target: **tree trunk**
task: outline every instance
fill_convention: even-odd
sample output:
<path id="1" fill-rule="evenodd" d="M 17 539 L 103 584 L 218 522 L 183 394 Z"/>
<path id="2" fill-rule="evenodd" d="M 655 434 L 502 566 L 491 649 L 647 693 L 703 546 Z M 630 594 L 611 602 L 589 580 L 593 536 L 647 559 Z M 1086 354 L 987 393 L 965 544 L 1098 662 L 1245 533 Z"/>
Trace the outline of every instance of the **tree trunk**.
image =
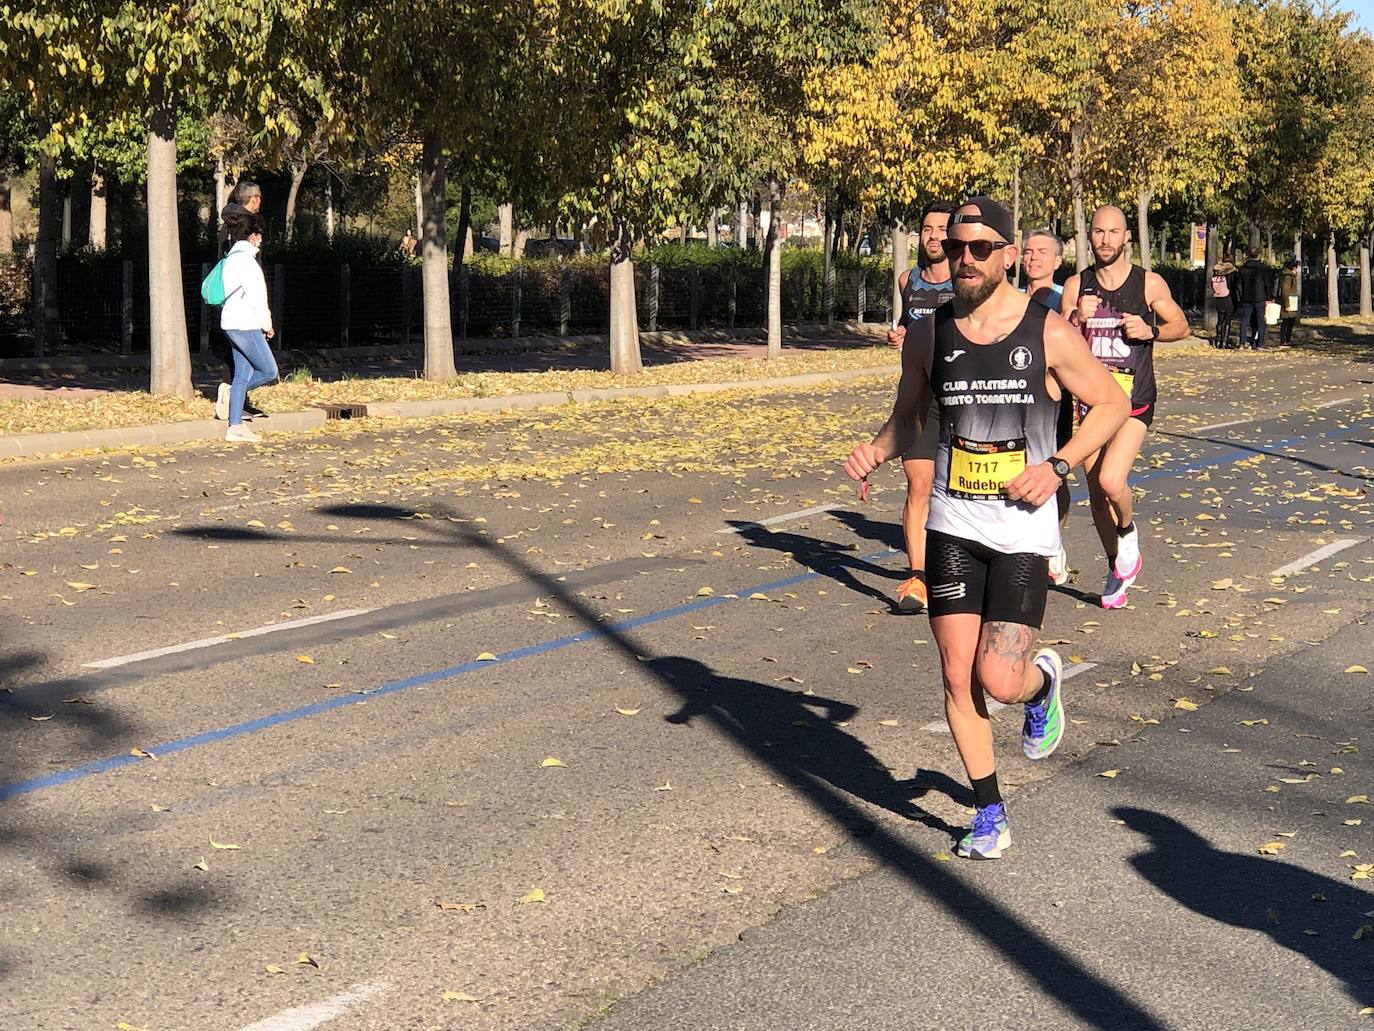
<path id="1" fill-rule="evenodd" d="M 1159 243 L 1159 261 L 1162 265 L 1168 261 L 1167 252 L 1168 224 L 1161 224 L 1158 231 Z"/>
<path id="2" fill-rule="evenodd" d="M 511 250 L 511 256 L 514 258 L 523 258 L 530 234 L 527 229 L 521 228 L 516 231 L 514 240 Z"/>
<path id="3" fill-rule="evenodd" d="M 512 204 L 501 204 L 498 209 L 499 225 L 499 241 L 500 255 L 511 257 L 514 240 L 514 213 Z"/>
<path id="4" fill-rule="evenodd" d="M 1093 263 L 1089 244 L 1084 195 L 1084 178 L 1082 154 L 1084 133 L 1081 126 L 1076 125 L 1071 129 L 1070 180 L 1075 230 L 1076 265 L 1080 272 Z"/>
<path id="5" fill-rule="evenodd" d="M 193 392 L 182 279 L 177 199 L 176 162 L 176 112 L 161 82 L 155 82 L 150 110 L 147 173 L 148 259 L 149 287 L 150 391 L 155 394 L 168 394 L 188 399 L 194 396 Z"/>
<path id="6" fill-rule="evenodd" d="M 680 245 L 685 247 L 690 241 L 690 227 L 684 222 L 680 227 Z"/>
<path id="7" fill-rule="evenodd" d="M 423 137 L 420 179 L 422 210 L 421 237 L 425 360 L 424 377 L 429 380 L 446 381 L 456 378 L 450 308 L 448 252 L 446 236 L 445 187 L 445 162 L 442 141 L 432 130 Z"/>
<path id="8" fill-rule="evenodd" d="M 1374 314 L 1374 304 L 1371 300 L 1370 263 L 1370 233 L 1367 231 L 1360 236 L 1360 303 L 1359 312 L 1362 317 L 1368 317 Z"/>
<path id="9" fill-rule="evenodd" d="M 767 238 L 767 354 L 768 359 L 780 357 L 782 344 L 781 289 L 781 213 L 782 189 L 780 183 L 774 182 L 769 185 L 769 224 Z"/>
<path id="10" fill-rule="evenodd" d="M 823 249 L 822 260 L 822 317 L 827 324 L 833 323 L 835 303 L 834 292 L 834 251 L 836 231 L 836 222 L 833 211 L 834 204 L 832 192 L 827 191 L 825 196 L 822 244 Z"/>
<path id="11" fill-rule="evenodd" d="M 713 210 L 710 215 L 707 224 L 707 246 L 713 250 L 718 248 L 719 244 L 719 220 L 717 211 Z"/>
<path id="12" fill-rule="evenodd" d="M 326 173 L 325 182 L 325 200 L 326 232 L 327 238 L 330 242 L 334 241 L 336 229 L 336 212 L 334 202 L 333 177 Z"/>
<path id="13" fill-rule="evenodd" d="M 1295 230 L 1293 237 L 1293 251 L 1294 255 L 1299 261 L 1299 281 L 1301 282 L 1301 275 L 1303 248 L 1303 240 L 1300 230 Z"/>
<path id="14" fill-rule="evenodd" d="M 1218 227 L 1211 223 L 1207 223 L 1206 230 L 1204 282 L 1210 284 L 1211 269 L 1219 262 L 1220 241 Z M 1215 330 L 1217 322 L 1215 299 L 1209 286 L 1203 289 L 1204 301 L 1204 327 L 1209 330 Z M 1190 238 L 1189 245 L 1191 255 L 1192 240 Z"/>
<path id="15" fill-rule="evenodd" d="M 1152 252 L 1150 244 L 1149 227 L 1149 205 L 1153 196 L 1150 191 L 1142 189 L 1137 193 L 1137 208 L 1138 236 L 1137 241 L 1141 267 L 1148 271 L 1152 269 Z"/>
<path id="16" fill-rule="evenodd" d="M 7 176 L 0 175 L 0 254 L 13 254 L 13 247 L 12 186 L 10 180 Z"/>
<path id="17" fill-rule="evenodd" d="M 234 188 L 225 160 L 224 155 L 221 153 L 216 155 L 215 179 L 216 229 L 220 228 L 219 222 L 220 214 L 229 201 Z"/>
<path id="18" fill-rule="evenodd" d="M 103 251 L 107 248 L 107 185 L 104 173 L 98 165 L 92 168 L 91 179 L 89 228 L 89 245 L 92 250 Z"/>
<path id="19" fill-rule="evenodd" d="M 895 219 L 891 235 L 891 251 L 892 273 L 891 288 L 892 292 L 891 311 L 894 328 L 903 308 L 902 290 L 900 280 L 902 273 L 909 271 L 910 263 L 909 237 L 905 227 L 900 219 Z"/>
<path id="20" fill-rule="evenodd" d="M 63 250 L 70 248 L 73 234 L 72 201 L 70 193 L 64 190 L 61 211 L 61 241 Z"/>
<path id="21" fill-rule="evenodd" d="M 1265 248 L 1265 261 L 1272 266 L 1275 264 L 1275 257 L 1273 243 L 1273 232 L 1272 225 L 1266 224 L 1264 228 Z"/>
<path id="22" fill-rule="evenodd" d="M 1249 234 L 1248 245 L 1249 249 L 1257 253 L 1261 250 L 1261 228 L 1258 222 L 1251 221 L 1249 225 Z"/>
<path id="23" fill-rule="evenodd" d="M 634 266 L 632 258 L 634 241 L 627 227 L 613 222 L 613 238 L 611 244 L 610 352 L 611 370 L 616 375 L 638 374 L 643 368 L 640 347 L 635 294 Z"/>
<path id="24" fill-rule="evenodd" d="M 761 247 L 760 232 L 762 209 L 762 201 L 760 196 L 756 194 L 753 198 L 751 212 L 751 223 L 753 231 L 750 237 L 750 250 L 757 250 Z"/>
<path id="25" fill-rule="evenodd" d="M 1019 248 L 1023 245 L 1022 230 L 1021 187 L 1021 166 L 1019 157 L 1014 167 L 1013 188 L 1013 201 L 1012 224 L 1014 236 L 1013 242 Z M 1023 269 L 1022 262 L 1018 261 L 1014 270 L 1015 284 L 1019 290 L 1022 286 L 1022 275 Z"/>
<path id="26" fill-rule="evenodd" d="M 300 189 L 309 166 L 305 160 L 293 160 L 290 164 L 291 183 L 286 203 L 285 220 L 284 228 L 286 241 L 291 242 L 294 238 L 296 210 Z"/>
<path id="27" fill-rule="evenodd" d="M 471 188 L 465 184 L 460 187 L 460 206 L 458 228 L 458 239 L 463 247 L 461 260 L 465 261 L 471 257 L 472 251 L 471 202 Z"/>
<path id="28" fill-rule="evenodd" d="M 735 241 L 737 248 L 744 250 L 748 245 L 749 236 L 748 225 L 748 208 L 747 201 L 741 200 L 738 206 L 737 218 L 735 232 Z"/>
<path id="29" fill-rule="evenodd" d="M 1334 230 L 1329 230 L 1327 236 L 1327 287 L 1328 317 L 1337 319 L 1340 315 L 1338 280 L 1339 272 L 1337 262 L 1336 235 Z"/>

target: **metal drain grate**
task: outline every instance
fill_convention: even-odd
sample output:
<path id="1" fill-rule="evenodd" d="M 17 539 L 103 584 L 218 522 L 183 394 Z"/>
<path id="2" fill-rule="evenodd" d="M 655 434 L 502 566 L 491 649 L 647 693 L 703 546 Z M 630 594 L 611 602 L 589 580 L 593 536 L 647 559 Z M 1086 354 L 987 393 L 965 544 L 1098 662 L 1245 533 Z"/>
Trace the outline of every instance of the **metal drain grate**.
<path id="1" fill-rule="evenodd" d="M 337 420 L 359 418 L 364 418 L 368 416 L 367 405 L 360 403 L 331 403 L 327 404 L 317 404 L 313 406 L 325 412 L 328 420 Z"/>

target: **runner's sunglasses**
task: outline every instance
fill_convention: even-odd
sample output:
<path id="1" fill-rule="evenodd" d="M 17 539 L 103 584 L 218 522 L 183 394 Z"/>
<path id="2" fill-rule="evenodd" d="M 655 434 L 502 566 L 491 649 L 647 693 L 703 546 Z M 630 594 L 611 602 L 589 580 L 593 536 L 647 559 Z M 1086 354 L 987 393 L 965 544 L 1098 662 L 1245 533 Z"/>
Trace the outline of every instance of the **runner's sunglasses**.
<path id="1" fill-rule="evenodd" d="M 944 255 L 951 260 L 960 262 L 966 249 L 975 261 L 985 261 L 995 252 L 1010 245 L 1003 241 L 976 240 L 972 241 L 964 241 L 948 238 L 942 243 Z"/>

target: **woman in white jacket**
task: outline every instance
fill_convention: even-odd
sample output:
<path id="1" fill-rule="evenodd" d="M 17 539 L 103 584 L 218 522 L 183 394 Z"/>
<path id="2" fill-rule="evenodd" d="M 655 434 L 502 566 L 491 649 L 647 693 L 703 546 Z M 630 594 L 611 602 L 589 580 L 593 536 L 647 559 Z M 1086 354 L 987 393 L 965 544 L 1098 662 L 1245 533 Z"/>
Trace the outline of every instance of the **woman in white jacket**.
<path id="1" fill-rule="evenodd" d="M 278 378 L 278 366 L 267 342 L 274 334 L 265 278 L 257 259 L 265 227 L 264 219 L 256 213 L 232 213 L 225 223 L 229 238 L 233 243 L 224 263 L 223 276 L 225 299 L 221 311 L 221 326 L 232 344 L 234 369 L 231 386 L 226 441 L 259 441 L 261 437 L 243 425 L 244 402 L 247 392 Z"/>

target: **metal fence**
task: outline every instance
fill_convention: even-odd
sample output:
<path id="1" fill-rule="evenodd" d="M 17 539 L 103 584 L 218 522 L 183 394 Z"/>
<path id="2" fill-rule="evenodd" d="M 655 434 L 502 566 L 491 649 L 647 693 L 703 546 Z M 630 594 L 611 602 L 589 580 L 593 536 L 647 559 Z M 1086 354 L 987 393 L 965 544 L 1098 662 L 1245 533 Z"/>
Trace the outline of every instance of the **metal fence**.
<path id="1" fill-rule="evenodd" d="M 265 267 L 279 348 L 314 350 L 373 345 L 419 347 L 423 333 L 422 271 L 416 266 L 305 266 L 278 264 Z M 54 298 L 43 297 L 38 275 L 29 277 L 27 314 L 0 319 L 0 357 L 148 353 L 149 303 L 146 263 L 86 254 L 59 258 Z M 609 269 L 605 265 L 530 263 L 499 275 L 462 265 L 449 273 L 451 317 L 456 339 L 599 334 L 609 330 Z M 744 265 L 670 266 L 636 263 L 635 280 L 639 324 L 643 330 L 757 327 L 765 323 L 765 272 Z M 828 291 L 818 270 L 803 264 L 784 274 L 780 290 L 784 322 L 885 321 L 890 317 L 890 279 L 880 270 L 839 269 Z M 188 335 L 193 351 L 209 351 L 219 312 L 201 303 L 199 285 L 210 265 L 186 264 L 181 269 Z"/>

